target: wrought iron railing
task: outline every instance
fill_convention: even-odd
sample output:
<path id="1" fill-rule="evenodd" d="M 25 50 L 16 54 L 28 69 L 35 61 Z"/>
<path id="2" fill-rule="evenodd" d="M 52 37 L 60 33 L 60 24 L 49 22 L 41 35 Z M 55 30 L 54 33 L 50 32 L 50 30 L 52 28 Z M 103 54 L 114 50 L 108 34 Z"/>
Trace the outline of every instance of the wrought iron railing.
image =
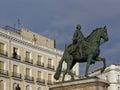
<path id="1" fill-rule="evenodd" d="M 3 55 L 7 56 L 8 54 L 8 52 L 2 49 L 0 49 L 0 54 Z"/>
<path id="2" fill-rule="evenodd" d="M 54 70 L 54 66 L 50 64 L 49 65 L 48 63 L 47 68 Z"/>
<path id="3" fill-rule="evenodd" d="M 3 75 L 8 76 L 8 71 L 6 70 L 0 69 L 0 74 Z"/>
<path id="4" fill-rule="evenodd" d="M 37 65 L 43 67 L 44 67 L 44 63 L 39 61 L 37 61 Z"/>
<path id="5" fill-rule="evenodd" d="M 25 58 L 25 62 L 32 64 L 33 64 L 33 59 L 27 58 Z"/>
<path id="6" fill-rule="evenodd" d="M 26 74 L 24 79 L 30 81 L 34 81 L 34 77 L 27 75 Z"/>
<path id="7" fill-rule="evenodd" d="M 45 84 L 45 79 L 37 78 L 36 82 L 39 84 Z"/>
<path id="8" fill-rule="evenodd" d="M 22 79 L 22 75 L 20 73 L 12 72 L 12 77 L 13 77 L 17 78 Z"/>

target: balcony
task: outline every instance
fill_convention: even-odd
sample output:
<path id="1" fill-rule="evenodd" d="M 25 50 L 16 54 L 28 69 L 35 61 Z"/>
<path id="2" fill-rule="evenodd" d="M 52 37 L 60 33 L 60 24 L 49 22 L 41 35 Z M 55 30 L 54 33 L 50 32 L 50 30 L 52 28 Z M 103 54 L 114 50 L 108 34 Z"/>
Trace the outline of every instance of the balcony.
<path id="1" fill-rule="evenodd" d="M 21 59 L 21 55 L 20 57 L 15 51 L 13 54 L 13 57 L 11 57 L 17 60 L 20 60 Z"/>
<path id="2" fill-rule="evenodd" d="M 27 58 L 25 58 L 25 62 L 30 63 L 28 64 L 33 64 L 33 59 Z"/>
<path id="3" fill-rule="evenodd" d="M 37 78 L 36 82 L 38 83 L 36 84 L 40 84 L 45 85 L 45 79 Z"/>
<path id="4" fill-rule="evenodd" d="M 54 70 L 54 66 L 50 64 L 48 64 L 47 67 L 49 69 Z"/>
<path id="5" fill-rule="evenodd" d="M 27 83 L 28 82 L 33 83 L 34 81 L 34 77 L 27 75 L 25 75 L 24 81 L 25 79 Z"/>
<path id="6" fill-rule="evenodd" d="M 16 79 L 20 79 L 21 80 L 22 79 L 22 75 L 20 73 L 12 72 L 12 77 Z"/>
<path id="7" fill-rule="evenodd" d="M 8 77 L 8 71 L 6 70 L 0 69 L 0 76 L 7 77 Z"/>
<path id="8" fill-rule="evenodd" d="M 47 82 L 48 85 L 53 85 L 55 83 L 53 81 L 49 80 Z"/>
<path id="9" fill-rule="evenodd" d="M 2 49 L 0 49 L 0 55 L 8 56 L 8 52 Z"/>
<path id="10" fill-rule="evenodd" d="M 44 67 L 44 63 L 39 61 L 37 61 L 37 66 L 39 66 Z"/>

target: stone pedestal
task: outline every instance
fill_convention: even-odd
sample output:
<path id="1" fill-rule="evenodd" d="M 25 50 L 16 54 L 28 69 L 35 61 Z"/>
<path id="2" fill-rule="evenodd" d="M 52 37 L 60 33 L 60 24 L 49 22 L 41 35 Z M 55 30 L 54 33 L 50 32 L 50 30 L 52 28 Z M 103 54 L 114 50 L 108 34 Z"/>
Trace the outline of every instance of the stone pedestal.
<path id="1" fill-rule="evenodd" d="M 90 78 L 82 79 L 71 81 L 66 81 L 62 83 L 61 81 L 61 83 L 57 83 L 50 87 L 49 90 L 108 90 L 108 87 L 109 85 L 107 81 L 100 79 L 96 77 L 92 77 Z"/>

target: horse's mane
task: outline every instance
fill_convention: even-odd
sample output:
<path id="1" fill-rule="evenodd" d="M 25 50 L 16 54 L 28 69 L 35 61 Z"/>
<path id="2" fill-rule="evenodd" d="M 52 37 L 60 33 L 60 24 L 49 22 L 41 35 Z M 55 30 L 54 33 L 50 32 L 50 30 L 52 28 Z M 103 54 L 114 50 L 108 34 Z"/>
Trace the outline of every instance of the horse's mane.
<path id="1" fill-rule="evenodd" d="M 88 38 L 89 39 L 99 30 L 103 28 L 97 28 L 93 30 L 90 34 L 91 35 L 89 35 L 85 38 L 88 42 Z"/>

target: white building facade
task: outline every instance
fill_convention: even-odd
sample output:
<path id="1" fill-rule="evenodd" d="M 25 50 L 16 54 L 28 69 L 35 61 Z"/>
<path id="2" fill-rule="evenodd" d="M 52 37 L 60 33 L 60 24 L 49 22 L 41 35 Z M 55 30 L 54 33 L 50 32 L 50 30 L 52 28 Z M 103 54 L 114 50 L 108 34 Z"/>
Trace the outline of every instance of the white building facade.
<path id="1" fill-rule="evenodd" d="M 107 67 L 103 73 L 102 74 L 100 69 L 96 70 L 89 75 L 92 76 L 96 76 L 100 78 L 101 79 L 107 80 L 109 82 L 110 86 L 109 85 L 108 90 L 120 90 L 120 65 L 111 65 Z"/>
<path id="2" fill-rule="evenodd" d="M 16 90 L 16 87 L 19 83 L 21 90 L 49 90 L 49 86 L 55 84 L 53 83 L 61 81 L 61 79 L 58 81 L 55 80 L 53 76 L 54 76 L 56 69 L 61 58 L 64 52 L 55 48 L 55 41 L 50 39 L 33 32 L 25 29 L 22 29 L 16 32 L 15 32 L 11 30 L 8 30 L 12 28 L 10 27 L 6 29 L 4 28 L 0 28 L 0 90 Z M 77 64 L 73 67 L 72 71 L 75 77 L 76 75 L 76 78 L 79 74 L 79 64 Z M 66 63 L 63 63 L 63 65 L 62 69 L 65 69 L 66 67 Z M 69 78 L 67 74 L 66 79 L 67 80 L 69 80 Z M 60 78 L 62 78 L 62 73 L 61 76 Z"/>

